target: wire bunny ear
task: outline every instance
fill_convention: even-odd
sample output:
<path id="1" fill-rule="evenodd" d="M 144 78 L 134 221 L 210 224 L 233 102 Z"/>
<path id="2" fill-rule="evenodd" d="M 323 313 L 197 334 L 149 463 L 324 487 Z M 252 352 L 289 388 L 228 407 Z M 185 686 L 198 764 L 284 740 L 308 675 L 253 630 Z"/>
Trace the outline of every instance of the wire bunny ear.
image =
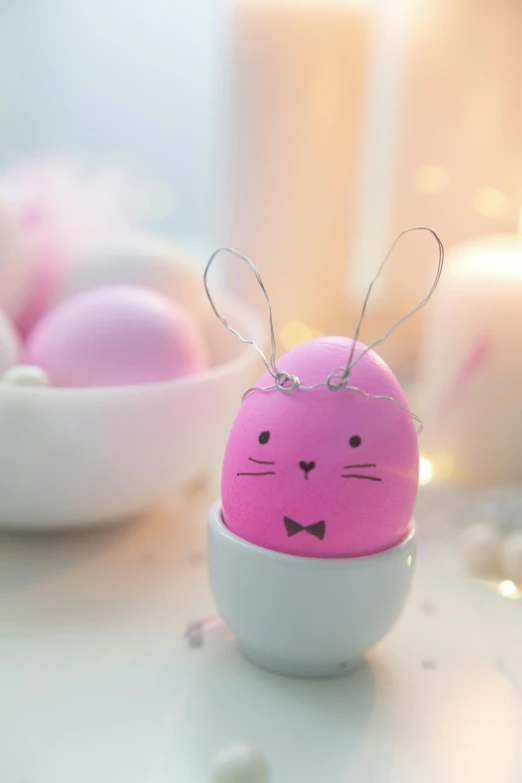
<path id="1" fill-rule="evenodd" d="M 438 284 L 442 272 L 444 259 L 444 250 L 441 240 L 432 229 L 422 226 L 414 226 L 403 230 L 395 239 L 369 286 L 355 331 L 347 364 L 332 371 L 324 381 L 313 385 L 302 385 L 298 377 L 278 369 L 275 359 L 276 344 L 271 303 L 258 269 L 250 259 L 236 250 L 226 247 L 217 249 L 211 256 L 205 268 L 203 279 L 206 293 L 214 313 L 228 330 L 246 344 L 252 345 L 261 357 L 267 370 L 274 380 L 274 385 L 265 387 L 253 387 L 245 392 L 243 399 L 253 391 L 266 391 L 277 389 L 286 393 L 297 389 L 308 391 L 324 387 L 333 392 L 344 390 L 354 392 L 374 400 L 383 400 L 391 402 L 417 422 L 422 430 L 422 422 L 417 416 L 392 397 L 369 394 L 356 386 L 348 385 L 348 380 L 354 367 L 368 352 L 387 339 L 396 328 L 410 318 L 426 305 L 431 298 Z M 439 253 L 436 275 L 429 291 L 422 301 L 412 310 L 392 324 L 385 334 L 371 344 L 354 359 L 355 349 L 373 287 L 379 278 L 400 239 L 406 234 L 413 231 L 427 231 L 436 241 Z M 235 256 L 248 265 L 253 272 L 265 298 L 268 307 L 271 343 L 270 361 L 254 340 L 245 338 L 229 324 L 225 317 L 218 311 L 209 289 L 208 276 L 211 265 L 220 252 L 227 252 Z"/>
<path id="2" fill-rule="evenodd" d="M 276 387 L 284 391 L 290 391 L 299 385 L 299 378 L 278 370 L 275 359 L 276 349 L 276 344 L 271 303 L 260 273 L 256 266 L 249 258 L 238 251 L 227 247 L 222 247 L 213 252 L 205 268 L 203 280 L 206 293 L 212 308 L 215 314 L 227 329 L 244 343 L 248 345 L 252 345 L 261 357 L 267 370 L 275 380 Z M 268 361 L 265 354 L 255 341 L 244 337 L 235 329 L 229 323 L 226 319 L 218 310 L 209 289 L 208 274 L 211 266 L 217 256 L 222 252 L 226 252 L 238 258 L 248 265 L 254 274 L 268 306 L 271 345 L 270 360 Z"/>
<path id="3" fill-rule="evenodd" d="M 368 288 L 358 322 L 355 331 L 348 361 L 341 376 L 337 382 L 340 387 L 345 384 L 350 375 L 353 368 L 367 353 L 386 340 L 393 332 L 397 328 L 417 313 L 428 303 L 436 289 L 443 269 L 444 259 L 444 248 L 441 240 L 433 229 L 423 226 L 412 226 L 400 232 L 393 242 L 377 271 Z M 435 277 L 428 293 L 413 309 L 393 323 L 385 333 L 371 344 L 354 359 L 354 355 L 357 343 L 366 312 L 367 307 L 373 288 L 383 271 L 397 245 L 404 236 L 412 231 L 427 231 L 435 240 L 438 247 L 438 262 Z"/>

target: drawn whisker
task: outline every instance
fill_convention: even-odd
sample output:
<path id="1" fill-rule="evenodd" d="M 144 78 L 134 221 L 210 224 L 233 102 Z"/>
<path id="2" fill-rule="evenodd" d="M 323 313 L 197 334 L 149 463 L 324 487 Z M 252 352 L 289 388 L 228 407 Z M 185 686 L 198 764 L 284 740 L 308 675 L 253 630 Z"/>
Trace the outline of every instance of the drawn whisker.
<path id="1" fill-rule="evenodd" d="M 344 474 L 340 476 L 343 478 L 352 478 L 365 480 L 381 482 L 383 480 L 382 479 L 378 477 L 356 474 Z"/>
<path id="2" fill-rule="evenodd" d="M 275 471 L 267 471 L 265 472 L 240 472 L 235 475 L 239 476 L 258 476 L 275 475 Z"/>
<path id="3" fill-rule="evenodd" d="M 265 461 L 252 458 L 248 458 L 250 459 L 248 460 L 258 464 L 267 465 L 273 465 L 276 463 L 273 461 Z"/>
<path id="4" fill-rule="evenodd" d="M 357 468 L 368 468 L 372 467 L 374 468 L 378 466 L 374 463 L 368 463 L 366 464 L 355 464 L 344 466 L 343 469 L 346 470 Z"/>

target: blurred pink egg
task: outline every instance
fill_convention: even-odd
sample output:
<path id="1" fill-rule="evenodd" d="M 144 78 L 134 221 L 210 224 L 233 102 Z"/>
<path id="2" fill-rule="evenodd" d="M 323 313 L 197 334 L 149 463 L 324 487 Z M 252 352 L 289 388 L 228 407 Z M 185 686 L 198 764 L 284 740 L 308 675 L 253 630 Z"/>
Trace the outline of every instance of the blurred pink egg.
<path id="1" fill-rule="evenodd" d="M 133 286 L 107 286 L 80 294 L 66 301 L 45 316 L 32 331 L 26 343 L 24 361 L 42 368 L 47 372 L 54 386 L 71 387 L 95 387 L 153 383 L 166 381 L 202 371 L 206 366 L 206 349 L 197 325 L 185 309 L 155 291 Z"/>
<path id="2" fill-rule="evenodd" d="M 10 319 L 0 310 L 0 374 L 2 374 L 7 370 L 17 363 L 19 357 L 20 347 L 20 342 L 19 337 Z"/>
<path id="3" fill-rule="evenodd" d="M 10 317 L 14 318 L 30 294 L 30 280 L 32 272 L 32 262 L 26 246 L 23 228 L 10 203 L 2 196 L 0 200 L 0 309 Z"/>
<path id="4" fill-rule="evenodd" d="M 29 334 L 34 326 L 44 315 L 49 309 L 53 293 L 62 272 L 64 260 L 54 248 L 47 247 L 42 242 L 39 247 L 33 247 L 31 251 L 33 260 L 31 274 L 28 287 L 27 296 L 23 305 L 16 314 L 16 325 L 23 338 Z"/>
<path id="5" fill-rule="evenodd" d="M 245 398 L 232 428 L 225 454 L 222 478 L 223 521 L 235 534 L 261 547 L 293 555 L 328 558 L 355 557 L 373 554 L 395 546 L 407 536 L 418 487 L 419 458 L 416 432 L 403 391 L 393 373 L 376 353 L 369 351 L 353 367 L 349 383 L 366 394 L 347 389 L 332 391 L 324 386 L 311 390 L 298 389 L 287 393 L 279 390 L 253 391 Z M 279 360 L 279 368 L 298 377 L 303 385 L 323 384 L 332 371 L 346 365 L 352 343 L 348 338 L 330 337 L 310 341 L 293 349 Z M 256 386 L 273 387 L 273 378 L 266 372 Z M 357 343 L 355 358 L 364 351 L 365 345 Z M 404 410 L 385 398 L 391 398 L 403 406 Z M 365 394 L 382 397 L 373 400 Z"/>
<path id="6" fill-rule="evenodd" d="M 138 191 L 125 172 L 114 168 L 92 169 L 73 159 L 59 156 L 46 159 L 29 159 L 2 172 L 0 186 L 6 202 L 16 218 L 23 241 L 23 256 L 11 262 L 12 252 L 6 257 L 4 206 L 0 200 L 0 307 L 13 318 L 20 333 L 25 337 L 52 306 L 62 276 L 67 273 L 74 259 L 88 253 L 89 249 L 108 237 L 135 229 L 138 216 Z"/>

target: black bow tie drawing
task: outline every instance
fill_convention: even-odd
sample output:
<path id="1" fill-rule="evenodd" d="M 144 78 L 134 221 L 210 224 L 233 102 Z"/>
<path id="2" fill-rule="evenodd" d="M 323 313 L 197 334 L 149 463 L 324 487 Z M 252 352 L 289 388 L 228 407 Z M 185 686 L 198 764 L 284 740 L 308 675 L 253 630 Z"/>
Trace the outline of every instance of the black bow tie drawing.
<path id="1" fill-rule="evenodd" d="M 325 521 L 321 521 L 308 526 L 304 526 L 293 520 L 287 517 L 284 517 L 284 523 L 288 536 L 291 537 L 303 531 L 307 532 L 320 540 L 323 540 L 325 536 Z"/>

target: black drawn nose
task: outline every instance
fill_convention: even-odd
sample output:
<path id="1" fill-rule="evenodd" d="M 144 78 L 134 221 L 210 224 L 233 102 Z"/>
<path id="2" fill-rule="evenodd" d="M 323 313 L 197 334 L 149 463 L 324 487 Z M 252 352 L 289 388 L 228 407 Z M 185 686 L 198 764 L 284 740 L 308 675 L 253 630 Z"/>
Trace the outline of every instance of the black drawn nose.
<path id="1" fill-rule="evenodd" d="M 301 461 L 299 464 L 300 469 L 304 471 L 305 475 L 305 479 L 308 480 L 308 473 L 315 468 L 315 462 L 313 461 L 309 462 Z"/>

